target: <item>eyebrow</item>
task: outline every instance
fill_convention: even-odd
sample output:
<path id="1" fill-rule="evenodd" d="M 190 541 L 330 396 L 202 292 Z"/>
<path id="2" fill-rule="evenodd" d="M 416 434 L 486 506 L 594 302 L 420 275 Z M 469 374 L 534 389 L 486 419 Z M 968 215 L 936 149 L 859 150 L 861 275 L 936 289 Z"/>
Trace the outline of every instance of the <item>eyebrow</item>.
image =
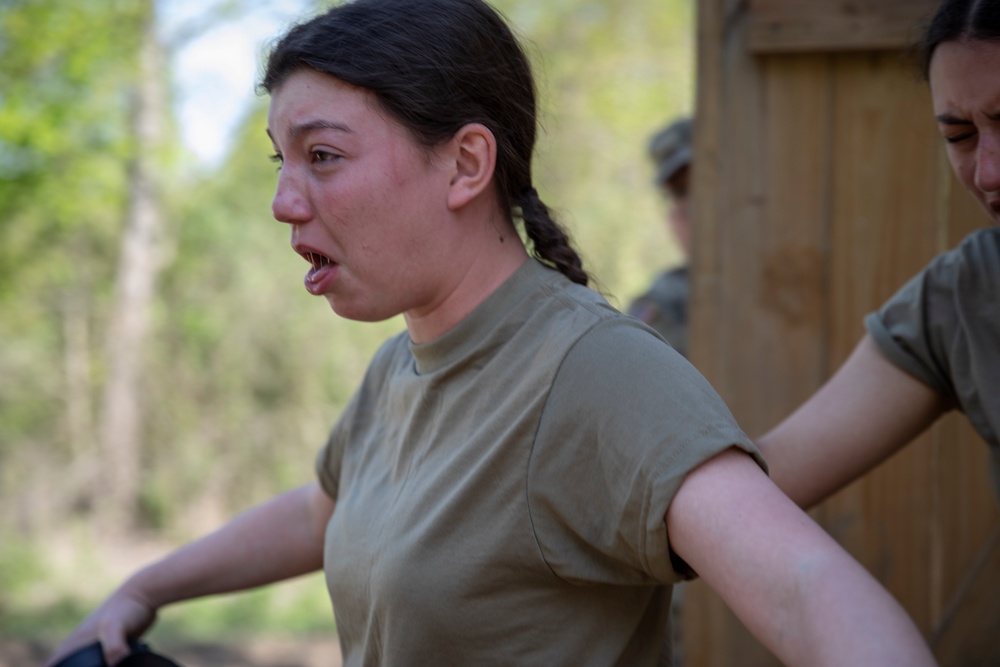
<path id="1" fill-rule="evenodd" d="M 318 130 L 333 130 L 348 133 L 353 133 L 353 130 L 348 126 L 337 122 L 322 120 L 312 120 L 291 127 L 288 132 L 289 139 L 294 139 L 299 136 L 306 133 Z M 269 128 L 265 130 L 267 134 L 273 141 L 274 137 Z"/>
<path id="2" fill-rule="evenodd" d="M 947 113 L 935 116 L 936 121 L 942 124 L 949 125 L 966 125 L 973 124 L 971 120 L 960 118 Z M 992 121 L 1000 121 L 1000 112 L 995 113 L 986 114 L 987 118 Z"/>

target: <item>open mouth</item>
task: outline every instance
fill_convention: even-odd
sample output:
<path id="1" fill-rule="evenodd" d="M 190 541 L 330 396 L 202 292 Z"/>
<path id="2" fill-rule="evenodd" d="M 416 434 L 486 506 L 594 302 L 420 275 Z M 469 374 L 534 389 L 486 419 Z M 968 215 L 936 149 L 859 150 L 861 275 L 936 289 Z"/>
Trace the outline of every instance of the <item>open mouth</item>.
<path id="1" fill-rule="evenodd" d="M 296 248 L 299 253 L 311 266 L 304 278 L 305 287 L 311 294 L 322 294 L 329 288 L 337 272 L 338 264 L 329 257 L 316 251 L 304 248 Z"/>
<path id="2" fill-rule="evenodd" d="M 313 267 L 313 271 L 317 271 L 327 266 L 333 265 L 334 263 L 330 258 L 318 253 L 309 251 L 302 254 L 307 261 L 311 263 Z"/>

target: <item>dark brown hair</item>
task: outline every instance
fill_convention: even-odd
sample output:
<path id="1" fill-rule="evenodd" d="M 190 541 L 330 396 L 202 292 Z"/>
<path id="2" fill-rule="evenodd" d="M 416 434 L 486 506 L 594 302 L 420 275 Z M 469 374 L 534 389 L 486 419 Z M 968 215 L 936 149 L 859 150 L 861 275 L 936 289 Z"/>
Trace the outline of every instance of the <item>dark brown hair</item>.
<path id="1" fill-rule="evenodd" d="M 1000 41 L 1000 3 L 995 0 L 943 0 L 933 17 L 927 25 L 922 39 L 918 46 L 920 54 L 920 68 L 925 79 L 929 78 L 930 63 L 937 46 L 944 42 L 962 40 Z"/>

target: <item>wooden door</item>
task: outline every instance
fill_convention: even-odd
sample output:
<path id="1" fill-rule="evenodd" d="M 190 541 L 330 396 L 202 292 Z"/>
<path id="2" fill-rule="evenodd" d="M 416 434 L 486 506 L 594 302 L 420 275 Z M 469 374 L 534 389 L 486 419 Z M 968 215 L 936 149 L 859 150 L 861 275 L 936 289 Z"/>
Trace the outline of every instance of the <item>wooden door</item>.
<path id="1" fill-rule="evenodd" d="M 691 359 L 719 391 L 751 438 L 764 432 L 805 400 L 843 361 L 863 334 L 862 320 L 932 258 L 987 222 L 983 213 L 951 175 L 932 116 L 928 90 L 904 53 L 937 0 L 700 0 L 698 23 L 698 96 L 694 182 L 695 210 L 692 304 Z M 943 666 L 1000 664 L 1000 517 L 986 477 L 986 448 L 961 415 L 952 414 L 882 466 L 824 503 L 811 514 L 891 591 L 924 632 Z M 688 667 L 777 665 L 702 582 L 692 582 L 684 590 L 682 664 Z"/>

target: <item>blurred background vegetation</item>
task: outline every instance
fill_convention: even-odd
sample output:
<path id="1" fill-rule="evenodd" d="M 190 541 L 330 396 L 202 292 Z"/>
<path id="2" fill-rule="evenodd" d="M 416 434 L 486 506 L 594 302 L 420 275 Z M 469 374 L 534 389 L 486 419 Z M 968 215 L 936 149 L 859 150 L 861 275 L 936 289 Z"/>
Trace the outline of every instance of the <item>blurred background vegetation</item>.
<path id="1" fill-rule="evenodd" d="M 163 16 L 179 0 L 1 0 L 0 16 L 0 636 L 56 640 L 132 569 L 272 494 L 312 479 L 312 457 L 359 380 L 374 349 L 403 323 L 358 324 L 339 319 L 300 286 L 306 265 L 288 249 L 286 229 L 268 214 L 275 176 L 264 131 L 266 98 L 245 110 L 222 159 L 208 164 L 181 141 L 177 63 L 186 44 L 268 4 L 259 0 L 206 1 L 187 24 L 166 26 Z M 693 0 L 496 0 L 528 45 L 539 83 L 544 120 L 536 167 L 538 190 L 571 231 L 588 267 L 612 302 L 624 306 L 659 270 L 681 259 L 667 234 L 645 149 L 650 133 L 693 105 Z M 200 637 L 234 632 L 328 632 L 333 622 L 322 580 L 311 577 L 267 590 L 168 609 L 156 633 Z"/>

